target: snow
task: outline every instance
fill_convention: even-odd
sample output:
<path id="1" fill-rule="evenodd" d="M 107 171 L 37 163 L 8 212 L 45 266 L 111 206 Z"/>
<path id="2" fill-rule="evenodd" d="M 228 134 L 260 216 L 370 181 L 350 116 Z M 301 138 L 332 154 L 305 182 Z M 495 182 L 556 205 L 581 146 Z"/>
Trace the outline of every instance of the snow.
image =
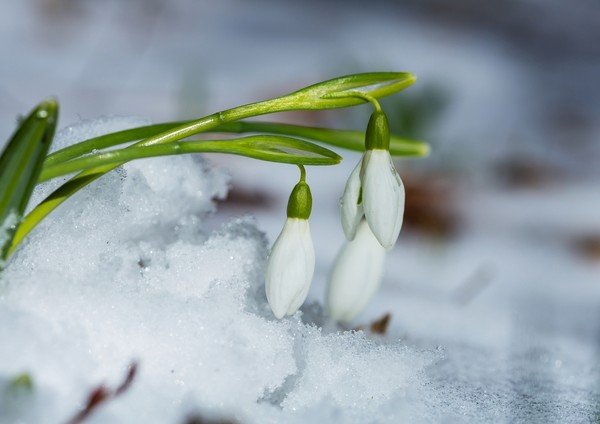
<path id="1" fill-rule="evenodd" d="M 133 359 L 139 361 L 139 371 L 129 391 L 99 408 L 89 422 L 183 422 L 190 414 L 235 419 L 240 423 L 299 422 L 483 422 L 564 423 L 597 422 L 600 415 L 600 295 L 598 260 L 587 259 L 572 248 L 578 238 L 600 234 L 597 168 L 598 109 L 594 86 L 599 61 L 534 35 L 542 50 L 524 50 L 512 24 L 506 31 L 516 38 L 498 37 L 476 22 L 428 19 L 404 9 L 394 12 L 386 5 L 304 7 L 269 1 L 262 5 L 222 2 L 203 9 L 190 0 L 176 0 L 160 12 L 146 14 L 146 2 L 89 2 L 81 8 L 57 7 L 50 13 L 33 1 L 8 2 L 2 17 L 0 50 L 14 62 L 2 70 L 4 102 L 0 102 L 0 145 L 10 136 L 18 110 L 22 113 L 51 93 L 61 99 L 61 123 L 104 113 L 141 114 L 159 122 L 196 116 L 278 94 L 336 75 L 381 69 L 411 70 L 420 80 L 397 100 L 435 85 L 450 97 L 446 111 L 421 135 L 434 143 L 431 158 L 397 162 L 401 177 L 423 165 L 428 173 L 458 170 L 464 178 L 457 192 L 463 226 L 456 236 L 443 241 L 404 231 L 388 258 L 382 288 L 353 326 L 367 324 L 389 310 L 393 316 L 387 336 L 345 332 L 325 317 L 322 305 L 325 278 L 344 237 L 339 223 L 338 198 L 359 154 L 343 152 L 345 162 L 334 168 L 308 169 L 315 204 L 311 221 L 317 259 L 315 278 L 303 313 L 280 322 L 272 319 L 265 302 L 262 277 L 267 249 L 282 228 L 287 195 L 298 177 L 296 168 L 216 155 L 209 160 L 227 167 L 227 174 L 199 157 L 150 159 L 118 169 L 61 206 L 29 239 L 7 270 L 0 293 L 0 422 L 65 422 L 84 406 L 90 391 L 101 383 L 117 387 Z M 492 174 L 498 160 L 508 155 L 555 166 L 570 178 L 588 175 L 587 181 L 558 178 L 543 189 L 500 189 Z M 101 133 L 150 122 L 139 118 L 101 118 L 61 130 L 54 149 Z M 226 195 L 229 186 L 267 194 L 274 207 L 225 207 L 215 213 L 215 199 Z M 347 115 L 293 114 L 284 117 L 301 124 L 361 128 L 368 110 Z M 23 372 L 31 374 L 33 390 L 13 386 Z M 34 197 L 37 202 L 59 184 L 60 180 L 43 185 Z M 571 58 L 564 60 L 545 53 L 562 51 Z M 256 220 L 238 215 L 249 210 Z M 554 19 L 565 21 L 560 9 Z"/>
<path id="2" fill-rule="evenodd" d="M 394 341 L 375 340 L 360 332 L 339 332 L 330 321 L 324 330 L 313 323 L 327 320 L 319 310 L 280 321 L 274 319 L 265 299 L 263 281 L 267 242 L 251 217 L 234 218 L 211 233 L 204 226 L 215 206 L 213 199 L 224 197 L 229 179 L 224 171 L 211 167 L 202 156 L 182 156 L 133 162 L 107 175 L 66 202 L 40 225 L 14 257 L 3 276 L 0 303 L 0 340 L 8 341 L 0 350 L 0 378 L 6 383 L 23 372 L 33 379 L 33 392 L 14 399 L 2 391 L 2 422 L 65 422 L 86 404 L 87 393 L 101 383 L 116 387 L 132 361 L 139 361 L 140 370 L 129 391 L 98 409 L 89 422 L 181 422 L 192 412 L 236 418 L 241 422 L 302 422 L 320 414 L 329 414 L 337 422 L 363 422 L 418 380 L 428 366 L 443 357 L 440 353 Z M 108 131 L 139 125 L 140 119 L 102 119 L 82 122 L 59 132 L 55 148 Z M 39 187 L 37 199 L 48 192 L 49 186 Z"/>
<path id="3" fill-rule="evenodd" d="M 518 200 L 479 192 L 464 207 L 472 212 L 471 229 L 451 247 L 404 235 L 388 256 L 387 276 L 381 291 L 362 316 L 362 322 L 390 309 L 394 322 L 387 337 L 345 330 L 326 318 L 319 293 L 328 263 L 322 261 L 335 253 L 335 243 L 324 244 L 332 227 L 342 234 L 337 215 L 324 213 L 324 205 L 315 204 L 316 243 L 323 253 L 308 304 L 294 316 L 280 321 L 274 319 L 265 299 L 263 274 L 269 244 L 254 217 L 233 217 L 219 225 L 214 223 L 215 200 L 227 195 L 229 176 L 200 156 L 182 156 L 135 161 L 101 178 L 61 206 L 33 232 L 3 274 L 0 299 L 0 404 L 0 422 L 46 423 L 65 422 L 85 406 L 89 393 L 100 384 L 117 387 L 132 362 L 137 361 L 140 368 L 128 392 L 101 405 L 89 418 L 89 422 L 182 422 L 196 414 L 246 423 L 355 422 L 584 422 L 596 413 L 598 393 L 598 351 L 588 341 L 598 330 L 596 267 L 582 266 L 557 246 L 539 250 L 537 221 L 530 232 L 522 223 L 547 207 L 548 198 Z M 104 118 L 82 122 L 58 132 L 56 148 L 102 133 L 147 123 L 136 118 Z M 546 215 L 558 234 L 574 229 L 570 222 L 561 222 L 558 215 Z M 492 280 L 482 293 L 469 294 L 468 279 Z M 550 192 L 554 202 L 571 199 L 577 192 L 564 187 Z M 31 377 L 34 388 L 13 387 L 15 378 L 25 373 Z M 332 187 L 312 184 L 315 200 L 332 194 Z M 57 183 L 50 182 L 35 189 L 38 202 Z M 516 227 L 520 236 L 498 236 Z M 342 189 L 347 163 L 338 177 Z"/>

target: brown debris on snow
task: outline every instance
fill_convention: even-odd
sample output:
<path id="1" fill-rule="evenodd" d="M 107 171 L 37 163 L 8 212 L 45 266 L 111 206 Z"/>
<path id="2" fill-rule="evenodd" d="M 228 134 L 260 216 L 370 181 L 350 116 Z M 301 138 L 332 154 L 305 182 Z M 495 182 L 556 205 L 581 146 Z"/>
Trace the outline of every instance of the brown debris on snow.
<path id="1" fill-rule="evenodd" d="M 85 421 L 100 405 L 125 393 L 130 387 L 137 373 L 138 364 L 135 360 L 129 365 L 127 374 L 120 385 L 116 389 L 112 390 L 101 384 L 92 390 L 88 397 L 86 404 L 74 417 L 67 422 L 69 424 L 79 424 Z"/>

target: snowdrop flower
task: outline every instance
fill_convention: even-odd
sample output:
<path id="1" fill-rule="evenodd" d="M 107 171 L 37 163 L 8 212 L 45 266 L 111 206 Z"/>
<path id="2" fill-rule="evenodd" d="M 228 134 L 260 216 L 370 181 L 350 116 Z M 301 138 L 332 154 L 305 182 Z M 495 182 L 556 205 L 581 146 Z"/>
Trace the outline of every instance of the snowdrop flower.
<path id="1" fill-rule="evenodd" d="M 330 315 L 337 320 L 345 322 L 350 322 L 361 312 L 377 290 L 380 284 L 383 271 L 383 267 L 386 251 L 372 233 L 364 218 L 358 225 L 354 240 L 346 242 L 336 259 L 328 281 L 327 292 L 327 304 Z"/>
<path id="2" fill-rule="evenodd" d="M 404 209 L 405 193 L 402 182 L 394 166 L 389 150 L 389 131 L 386 115 L 380 110 L 376 110 L 371 116 L 366 133 L 365 144 L 366 150 L 361 160 L 348 179 L 341 202 L 342 225 L 347 239 L 353 240 L 359 224 L 364 215 L 372 232 L 381 245 L 387 249 L 392 248 L 398 237 L 402 225 Z"/>
<path id="3" fill-rule="evenodd" d="M 300 308 L 307 296 L 313 276 L 315 263 L 315 254 L 308 221 L 312 205 L 312 199 L 310 189 L 305 180 L 305 170 L 301 167 L 302 174 L 300 182 L 294 187 L 289 199 L 287 211 L 287 219 L 281 232 L 274 244 L 269 257 L 266 271 L 265 282 L 267 300 L 276 318 L 280 319 L 287 315 L 292 315 Z"/>
<path id="4" fill-rule="evenodd" d="M 363 202 L 364 214 L 371 230 L 381 245 L 387 249 L 392 248 L 398 238 L 403 219 L 405 197 L 405 193 L 403 185 L 392 161 L 389 151 L 378 149 L 365 151 L 361 176 L 363 192 Z"/>
<path id="5" fill-rule="evenodd" d="M 347 181 L 341 201 L 341 214 L 342 226 L 347 240 L 353 240 L 355 236 L 358 225 L 363 218 L 364 214 L 362 203 L 360 199 L 361 193 L 361 184 L 360 177 L 362 166 L 362 159 L 351 173 Z"/>

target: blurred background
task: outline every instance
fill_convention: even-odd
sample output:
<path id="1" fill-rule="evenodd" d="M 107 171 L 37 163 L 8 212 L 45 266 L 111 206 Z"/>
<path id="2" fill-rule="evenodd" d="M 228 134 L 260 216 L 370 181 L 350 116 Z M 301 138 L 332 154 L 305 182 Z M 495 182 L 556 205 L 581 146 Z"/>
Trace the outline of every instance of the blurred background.
<path id="1" fill-rule="evenodd" d="M 487 3 L 475 0 L 331 1 L 68 0 L 4 0 L 0 20 L 0 136 L 4 140 L 12 133 L 17 117 L 51 94 L 61 101 L 61 126 L 100 116 L 142 116 L 157 122 L 194 117 L 287 92 L 324 79 L 356 72 L 392 70 L 415 72 L 419 79 L 413 87 L 382 102 L 396 133 L 430 141 L 433 153 L 426 159 L 399 159 L 396 165 L 408 189 L 405 225 L 397 246 L 390 253 L 382 289 L 360 320 L 364 325 L 389 311 L 392 315 L 390 335 L 423 346 L 444 346 L 450 366 L 438 368 L 431 384 L 473 396 L 487 392 L 479 401 L 506 404 L 500 416 L 518 422 L 546 410 L 549 421 L 573 410 L 600 421 L 600 169 L 600 3 L 594 0 L 507 0 Z M 214 226 L 228 217 L 251 213 L 272 242 L 283 224 L 286 199 L 298 175 L 293 167 L 255 162 L 248 159 L 213 156 L 210 161 L 231 173 L 232 193 L 220 203 Z M 343 241 L 337 206 L 346 178 L 361 156 L 341 151 L 346 160 L 337 168 L 308 170 L 315 198 L 312 226 L 318 258 L 317 271 L 310 298 L 321 301 L 328 269 Z M 366 105 L 349 110 L 278 115 L 267 119 L 354 129 L 364 129 L 370 110 Z M 305 317 L 318 316 L 318 303 L 306 308 Z"/>

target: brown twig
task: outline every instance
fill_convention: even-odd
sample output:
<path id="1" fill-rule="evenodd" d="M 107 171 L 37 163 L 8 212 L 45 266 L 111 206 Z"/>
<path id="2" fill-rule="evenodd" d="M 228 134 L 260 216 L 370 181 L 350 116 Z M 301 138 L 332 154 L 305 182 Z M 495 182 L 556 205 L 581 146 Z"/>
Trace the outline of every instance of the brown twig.
<path id="1" fill-rule="evenodd" d="M 80 424 L 86 419 L 102 404 L 121 395 L 129 389 L 136 375 L 138 367 L 138 363 L 134 361 L 128 366 L 128 371 L 123 381 L 116 389 L 112 390 L 101 384 L 94 389 L 92 391 L 89 395 L 85 407 L 81 410 L 71 419 L 66 424 Z"/>
<path id="2" fill-rule="evenodd" d="M 372 334 L 386 335 L 391 319 L 391 313 L 385 313 L 381 318 L 372 322 L 369 326 L 369 329 Z M 356 331 L 362 331 L 366 328 L 362 325 L 355 328 Z"/>
<path id="3" fill-rule="evenodd" d="M 391 319 L 391 315 L 390 313 L 386 313 L 386 314 L 382 316 L 382 318 L 371 323 L 370 328 L 371 332 L 375 334 L 385 335 L 387 332 Z"/>

